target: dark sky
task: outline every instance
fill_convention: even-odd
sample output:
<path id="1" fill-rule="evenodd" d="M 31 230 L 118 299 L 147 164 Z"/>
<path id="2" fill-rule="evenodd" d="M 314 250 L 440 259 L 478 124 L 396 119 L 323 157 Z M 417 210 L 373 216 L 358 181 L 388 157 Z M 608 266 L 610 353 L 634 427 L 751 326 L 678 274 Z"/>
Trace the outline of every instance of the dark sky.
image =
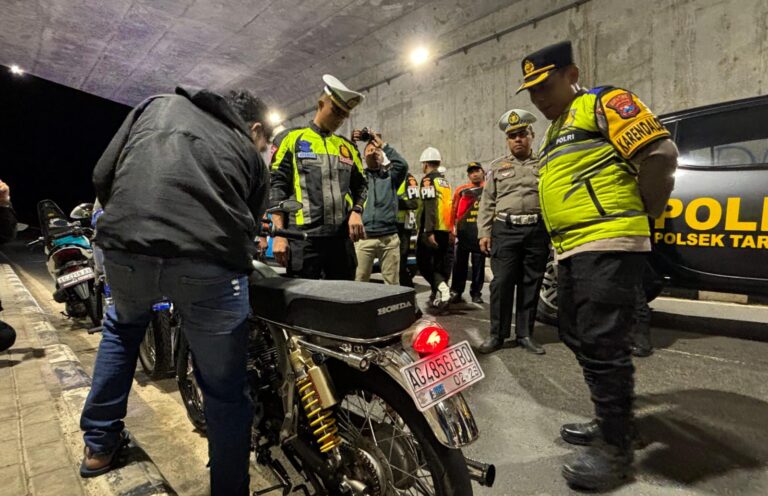
<path id="1" fill-rule="evenodd" d="M 47 198 L 55 200 L 66 214 L 79 203 L 93 201 L 95 197 L 91 181 L 91 173 L 96 162 L 129 111 L 129 107 L 27 74 L 21 76 L 13 75 L 7 67 L 0 65 L 0 178 L 10 185 L 12 200 L 20 221 L 37 225 L 36 203 Z"/>

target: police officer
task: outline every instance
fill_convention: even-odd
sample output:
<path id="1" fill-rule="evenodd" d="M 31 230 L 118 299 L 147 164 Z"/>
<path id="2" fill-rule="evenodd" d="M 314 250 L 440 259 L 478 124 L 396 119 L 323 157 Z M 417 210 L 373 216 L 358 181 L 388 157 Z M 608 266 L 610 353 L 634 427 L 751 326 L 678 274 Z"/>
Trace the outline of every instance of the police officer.
<path id="1" fill-rule="evenodd" d="M 291 225 L 307 232 L 308 239 L 304 241 L 291 241 L 290 246 L 285 238 L 274 238 L 273 252 L 277 261 L 287 267 L 289 276 L 316 279 L 336 279 L 353 280 L 355 276 L 356 260 L 353 242 L 365 237 L 362 216 L 367 193 L 367 185 L 359 152 L 351 141 L 334 133 L 364 97 L 359 93 L 351 90 L 335 77 L 324 74 L 324 90 L 318 101 L 315 117 L 309 125 L 285 130 L 276 137 L 272 150 L 271 169 L 271 202 L 273 206 L 288 198 L 302 202 L 303 208 L 290 216 Z M 275 227 L 282 228 L 286 223 L 282 214 L 272 214 Z"/>
<path id="2" fill-rule="evenodd" d="M 490 335 L 479 348 L 480 353 L 490 353 L 501 348 L 511 333 L 512 315 L 512 303 L 515 302 L 515 327 L 516 337 L 511 346 L 520 346 L 530 353 L 545 354 L 544 350 L 532 337 L 539 294 L 548 254 L 548 238 L 541 218 L 538 193 L 538 161 L 532 151 L 532 142 L 534 135 L 531 125 L 536 119 L 529 111 L 514 109 L 503 114 L 498 123 L 499 127 L 506 135 L 510 154 L 494 161 L 488 174 L 479 209 L 478 224 L 481 250 L 490 255 L 493 278 L 490 286 L 491 294 L 491 324 Z"/>
<path id="3" fill-rule="evenodd" d="M 450 299 L 450 289 L 447 283 L 451 275 L 453 243 L 455 239 L 451 222 L 451 210 L 452 204 L 451 189 L 448 181 L 440 170 L 442 159 L 439 150 L 433 147 L 428 147 L 421 153 L 420 160 L 424 174 L 421 183 L 421 200 L 417 214 L 419 230 L 416 255 L 418 267 L 421 274 L 429 283 L 431 288 L 430 303 L 439 310 L 445 309 Z"/>
<path id="4" fill-rule="evenodd" d="M 459 186 L 455 189 L 452 205 L 452 222 L 457 240 L 454 251 L 454 259 L 451 283 L 451 303 L 459 303 L 463 301 L 462 294 L 465 289 L 468 273 L 468 264 L 471 257 L 472 271 L 470 294 L 473 303 L 482 304 L 482 288 L 484 284 L 485 268 L 485 255 L 480 251 L 479 246 L 477 223 L 480 199 L 484 185 L 484 170 L 480 162 L 470 162 L 467 167 L 468 183 Z"/>
<path id="5" fill-rule="evenodd" d="M 398 206 L 397 221 L 398 235 L 400 243 L 400 286 L 414 287 L 411 273 L 408 267 L 408 256 L 410 251 L 411 241 L 411 237 L 417 225 L 416 220 L 416 211 L 418 211 L 420 195 L 418 182 L 412 174 L 408 173 L 405 179 L 399 187 L 397 192 L 398 198 Z"/>
<path id="6" fill-rule="evenodd" d="M 571 43 L 566 41 L 542 49 L 524 58 L 521 65 L 525 81 L 518 91 L 528 89 L 532 103 L 551 121 L 540 148 L 540 194 L 543 216 L 557 253 L 559 320 L 561 338 L 574 353 L 582 368 L 595 408 L 596 419 L 589 423 L 564 425 L 560 434 L 568 443 L 592 445 L 563 466 L 562 474 L 571 486 L 592 490 L 603 490 L 621 484 L 629 475 L 633 458 L 632 442 L 635 435 L 633 415 L 634 379 L 629 332 L 632 324 L 635 303 L 645 269 L 646 255 L 651 249 L 648 216 L 656 217 L 663 211 L 673 187 L 677 150 L 667 130 L 638 97 L 624 88 L 602 87 L 586 90 L 579 87 L 579 68 L 574 64 Z"/>

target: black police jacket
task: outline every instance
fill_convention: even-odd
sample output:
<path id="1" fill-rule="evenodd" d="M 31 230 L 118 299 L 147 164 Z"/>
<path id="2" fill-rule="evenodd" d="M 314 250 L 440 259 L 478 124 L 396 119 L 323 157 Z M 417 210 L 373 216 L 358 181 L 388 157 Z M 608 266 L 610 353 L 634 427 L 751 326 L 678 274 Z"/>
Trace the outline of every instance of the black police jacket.
<path id="1" fill-rule="evenodd" d="M 119 250 L 166 258 L 186 257 L 203 259 L 237 270 L 250 272 L 258 219 L 262 217 L 266 206 L 269 183 L 268 170 L 251 140 L 249 128 L 220 95 L 208 91 L 177 88 L 176 94 L 154 96 L 143 102 L 130 113 L 95 167 L 93 178 L 98 198 L 105 210 L 99 222 L 96 242 L 106 250 Z"/>

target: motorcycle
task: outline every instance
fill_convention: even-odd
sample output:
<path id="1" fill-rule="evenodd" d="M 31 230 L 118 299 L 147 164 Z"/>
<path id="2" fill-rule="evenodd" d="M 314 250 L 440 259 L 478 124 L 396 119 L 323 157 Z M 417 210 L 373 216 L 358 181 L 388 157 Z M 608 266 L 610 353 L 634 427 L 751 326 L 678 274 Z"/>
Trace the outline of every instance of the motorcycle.
<path id="1" fill-rule="evenodd" d="M 271 470 L 279 484 L 255 493 L 260 495 L 281 489 L 282 494 L 301 493 L 305 495 L 472 495 L 472 481 L 491 487 L 495 478 L 495 466 L 470 460 L 460 450 L 478 438 L 480 432 L 462 391 L 485 376 L 467 341 L 449 345 L 449 333 L 436 322 L 421 319 L 412 288 L 342 281 L 320 281 L 283 278 L 267 264 L 256 261 L 250 278 L 251 314 L 249 318 L 248 379 L 255 412 L 252 433 L 252 447 L 257 463 Z M 177 362 L 177 382 L 189 418 L 198 429 L 205 430 L 203 397 L 194 377 L 194 359 L 185 338 L 181 337 Z M 269 235 L 303 240 L 305 233 L 274 229 L 270 222 L 267 227 Z M 289 212 L 301 209 L 299 202 L 284 202 L 271 212 Z M 303 480 L 295 483 L 276 453 L 286 459 Z"/>
<path id="2" fill-rule="evenodd" d="M 42 236 L 27 245 L 31 247 L 42 244 L 47 258 L 46 263 L 48 271 L 55 282 L 54 301 L 65 304 L 65 315 L 76 318 L 89 317 L 94 325 L 99 325 L 101 318 L 101 308 L 96 291 L 96 277 L 93 264 L 93 252 L 90 241 L 91 229 L 82 224 L 83 220 L 90 219 L 91 204 L 81 204 L 72 211 L 71 218 L 75 221 L 71 223 L 55 202 L 51 200 L 44 200 L 38 203 L 38 215 Z"/>

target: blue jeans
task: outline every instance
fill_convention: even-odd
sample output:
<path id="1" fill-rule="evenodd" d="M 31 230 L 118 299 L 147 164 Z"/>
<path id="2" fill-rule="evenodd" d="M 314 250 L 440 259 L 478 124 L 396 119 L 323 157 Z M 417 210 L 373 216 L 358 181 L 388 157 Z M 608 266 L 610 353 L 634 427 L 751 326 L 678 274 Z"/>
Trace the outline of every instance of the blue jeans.
<path id="1" fill-rule="evenodd" d="M 81 422 L 85 444 L 96 454 L 110 452 L 117 444 L 124 426 L 128 398 L 137 362 L 139 347 L 152 316 L 152 304 L 168 296 L 180 313 L 183 324 L 182 329 L 190 345 L 195 360 L 197 380 L 203 392 L 209 447 L 212 495 L 245 496 L 249 491 L 249 465 L 250 435 L 253 413 L 247 390 L 246 359 L 248 332 L 246 321 L 249 311 L 248 283 L 245 275 L 206 261 L 186 259 L 164 259 L 116 251 L 105 251 L 105 269 L 114 303 L 106 309 L 103 331 L 94 369 L 92 386 L 82 413 Z"/>

